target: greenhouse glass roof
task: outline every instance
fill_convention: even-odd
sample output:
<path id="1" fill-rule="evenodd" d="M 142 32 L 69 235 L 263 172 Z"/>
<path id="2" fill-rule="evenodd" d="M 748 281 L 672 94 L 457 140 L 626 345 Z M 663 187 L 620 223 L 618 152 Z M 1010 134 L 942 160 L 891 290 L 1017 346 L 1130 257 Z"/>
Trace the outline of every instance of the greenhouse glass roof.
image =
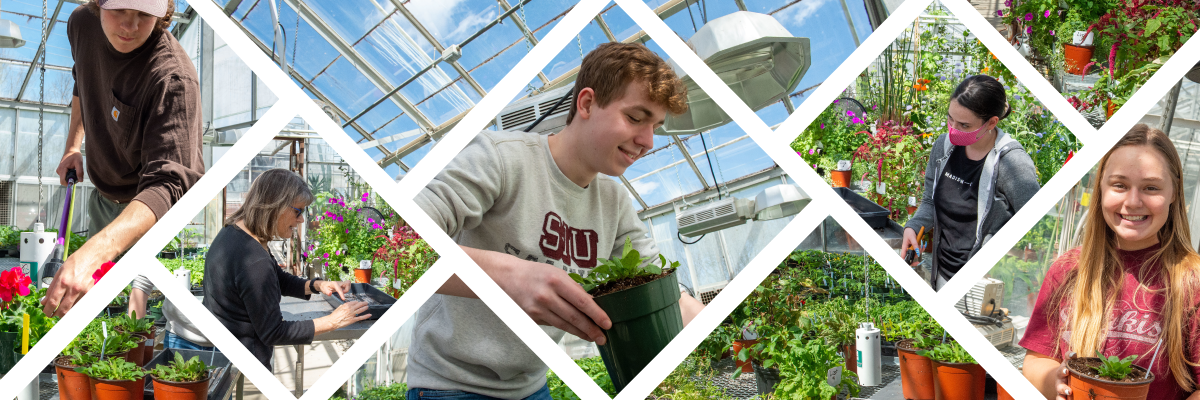
<path id="1" fill-rule="evenodd" d="M 343 123 L 361 114 L 344 128 L 392 177 L 404 174 L 544 37 L 576 2 L 566 0 L 216 0 L 268 53 L 282 52 L 292 78 L 312 96 L 333 106 Z M 743 9 L 773 16 L 795 36 L 811 39 L 812 64 L 790 99 L 795 105 L 834 71 L 873 30 L 863 0 L 654 0 L 647 2 L 684 41 L 706 22 Z M 655 138 L 655 150 L 616 179 L 627 181 L 640 208 L 649 208 L 692 193 L 715 190 L 714 183 L 726 183 L 775 168 L 774 162 L 734 124 L 727 124 L 699 135 Z M 248 85 L 252 73 L 217 38 L 213 53 L 213 132 L 248 127 L 275 99 L 262 84 Z M 607 41 L 642 41 L 665 58 L 665 54 L 619 8 L 611 4 L 527 85 L 522 97 L 570 84 L 583 54 Z M 0 17 L 17 22 L 27 43 L 21 48 L 0 52 L 0 74 L 5 76 L 0 98 L 37 102 L 38 76 L 35 72 L 23 93 L 20 87 L 39 46 L 42 2 L 35 0 L 6 0 L 0 3 Z M 81 1 L 47 0 L 49 15 L 63 2 L 47 46 L 46 103 L 69 105 L 72 58 L 65 34 L 66 20 Z M 185 0 L 177 0 L 177 21 L 171 29 L 189 54 L 201 54 L 200 25 Z M 769 126 L 781 123 L 790 111 L 781 101 L 756 112 Z M 461 45 L 461 58 L 427 67 L 452 45 Z M 411 79 L 410 83 L 372 109 L 367 109 L 395 87 Z M 278 6 L 279 43 L 272 27 L 272 4 Z M 244 71 L 226 73 L 221 68 L 230 64 Z"/>

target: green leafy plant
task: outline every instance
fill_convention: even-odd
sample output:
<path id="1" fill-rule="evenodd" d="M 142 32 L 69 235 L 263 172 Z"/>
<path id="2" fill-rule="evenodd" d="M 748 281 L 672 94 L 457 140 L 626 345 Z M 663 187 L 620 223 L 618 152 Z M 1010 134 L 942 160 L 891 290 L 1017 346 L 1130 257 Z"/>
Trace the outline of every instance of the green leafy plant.
<path id="1" fill-rule="evenodd" d="M 796 338 L 788 346 L 789 350 L 778 365 L 782 380 L 776 387 L 774 394 L 777 398 L 790 399 L 822 400 L 831 398 L 843 390 L 848 391 L 851 397 L 856 396 L 861 389 L 854 382 L 857 378 L 856 374 L 847 370 L 843 370 L 841 379 L 836 386 L 830 386 L 826 380 L 826 371 L 836 367 L 845 368 L 845 359 L 837 354 L 837 348 L 821 342 Z"/>
<path id="2" fill-rule="evenodd" d="M 576 364 L 595 382 L 610 396 L 616 396 L 616 389 L 606 368 L 601 357 L 592 357 L 584 359 L 575 360 Z M 559 400 L 576 400 L 581 399 L 552 371 L 547 371 L 547 384 L 552 398 Z"/>
<path id="3" fill-rule="evenodd" d="M 161 364 L 156 366 L 150 373 L 160 380 L 180 383 L 195 382 L 205 378 L 207 374 L 208 367 L 203 363 L 197 355 L 186 361 L 181 353 L 176 352 L 172 361 L 165 365 Z"/>
<path id="4" fill-rule="evenodd" d="M 143 378 L 147 373 L 135 364 L 119 358 L 110 358 L 105 360 L 96 362 L 86 367 L 76 369 L 77 372 L 85 374 L 92 378 L 119 381 L 134 381 Z"/>
<path id="5" fill-rule="evenodd" d="M 128 314 L 121 314 L 113 319 L 117 329 L 123 332 L 132 334 L 146 332 L 150 331 L 154 326 L 154 320 L 147 318 L 135 318 Z"/>
<path id="6" fill-rule="evenodd" d="M 71 349 L 69 352 L 67 361 L 73 365 L 79 367 L 86 367 L 100 360 L 94 355 L 79 351 L 79 349 Z"/>
<path id="7" fill-rule="evenodd" d="M 174 271 L 180 268 L 186 268 L 190 273 L 190 280 L 193 285 L 198 285 L 203 284 L 205 259 L 202 257 L 192 259 L 183 259 L 179 258 L 173 259 L 166 259 L 160 258 L 158 259 L 168 271 Z"/>
<path id="8" fill-rule="evenodd" d="M 679 266 L 679 262 L 669 262 L 663 255 L 659 255 L 660 265 L 648 264 L 643 268 L 638 267 L 649 258 L 641 258 L 640 253 L 634 249 L 630 238 L 627 238 L 620 258 L 606 259 L 598 259 L 600 265 L 591 270 L 585 278 L 575 273 L 570 274 L 571 278 L 582 285 L 585 291 L 591 292 L 596 288 L 607 283 L 644 276 L 653 276 L 660 275 L 665 271 L 673 270 Z"/>
<path id="9" fill-rule="evenodd" d="M 105 357 L 124 353 L 138 346 L 140 340 L 136 340 L 128 333 L 115 332 L 114 328 L 116 323 L 112 318 L 104 317 L 98 317 L 88 324 L 73 341 L 72 346 L 90 354 L 99 355 L 103 349 Z M 103 332 L 106 325 L 109 332 L 106 342 Z"/>
<path id="10" fill-rule="evenodd" d="M 948 363 L 966 363 L 977 364 L 976 360 L 957 342 L 951 341 L 952 342 L 943 343 L 936 346 L 931 350 L 921 350 L 916 353 L 922 356 L 927 357 L 933 360 Z"/>
<path id="11" fill-rule="evenodd" d="M 924 350 L 928 350 L 933 349 L 942 344 L 942 341 L 938 338 L 931 336 L 920 335 L 918 334 L 911 338 L 913 340 L 912 344 L 915 348 Z"/>
<path id="12" fill-rule="evenodd" d="M 1121 381 L 1127 378 L 1128 375 L 1133 372 L 1132 364 L 1136 359 L 1138 355 L 1131 355 L 1122 359 L 1116 356 L 1105 356 L 1097 350 L 1096 355 L 1101 361 L 1101 366 L 1094 368 L 1096 373 L 1101 376 L 1114 381 Z"/>

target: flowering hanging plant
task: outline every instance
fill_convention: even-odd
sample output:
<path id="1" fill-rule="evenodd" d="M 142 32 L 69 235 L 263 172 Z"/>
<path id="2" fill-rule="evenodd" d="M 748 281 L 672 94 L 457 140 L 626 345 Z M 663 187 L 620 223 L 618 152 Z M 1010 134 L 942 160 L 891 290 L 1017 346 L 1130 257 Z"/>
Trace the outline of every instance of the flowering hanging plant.
<path id="1" fill-rule="evenodd" d="M 359 261 L 371 259 L 374 252 L 386 240 L 379 236 L 385 234 L 389 223 L 385 220 L 377 220 L 373 217 L 363 215 L 365 207 L 383 202 L 373 202 L 369 192 L 364 192 L 360 195 L 342 197 L 326 192 L 317 195 L 316 202 L 310 207 L 309 214 L 315 216 L 309 232 L 312 243 L 305 248 L 304 256 L 312 263 L 324 269 L 328 279 L 341 280 L 343 275 L 350 273 L 349 269 L 357 268 Z M 391 213 L 390 207 L 380 211 Z"/>

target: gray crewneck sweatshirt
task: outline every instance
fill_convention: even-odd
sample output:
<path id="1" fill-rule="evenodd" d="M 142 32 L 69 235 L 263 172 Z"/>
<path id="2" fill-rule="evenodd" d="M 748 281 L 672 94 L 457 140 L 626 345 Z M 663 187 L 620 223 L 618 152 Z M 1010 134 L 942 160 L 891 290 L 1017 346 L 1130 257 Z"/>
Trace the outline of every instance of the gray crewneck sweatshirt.
<path id="1" fill-rule="evenodd" d="M 619 256 L 627 236 L 643 257 L 657 257 L 658 249 L 642 223 L 625 188 L 608 176 L 598 175 L 587 188 L 579 187 L 561 172 L 550 153 L 547 137 L 533 133 L 483 131 L 416 196 L 415 202 L 461 246 L 500 252 L 536 262 L 540 262 L 583 275 L 597 264 L 597 259 Z M 408 387 L 440 390 L 460 390 L 501 398 L 524 398 L 544 386 L 547 367 L 481 300 L 436 294 L 419 309 L 408 364 Z M 556 342 L 566 333 L 555 328 L 543 327 Z"/>

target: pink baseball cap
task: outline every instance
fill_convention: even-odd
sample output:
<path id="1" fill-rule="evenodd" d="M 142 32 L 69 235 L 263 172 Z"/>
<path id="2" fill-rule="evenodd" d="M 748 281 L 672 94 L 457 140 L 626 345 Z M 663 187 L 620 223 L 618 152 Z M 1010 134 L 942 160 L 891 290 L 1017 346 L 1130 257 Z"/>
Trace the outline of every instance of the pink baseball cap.
<path id="1" fill-rule="evenodd" d="M 165 16 L 167 12 L 167 0 L 96 0 L 100 8 L 110 10 L 132 9 L 156 16 Z"/>

